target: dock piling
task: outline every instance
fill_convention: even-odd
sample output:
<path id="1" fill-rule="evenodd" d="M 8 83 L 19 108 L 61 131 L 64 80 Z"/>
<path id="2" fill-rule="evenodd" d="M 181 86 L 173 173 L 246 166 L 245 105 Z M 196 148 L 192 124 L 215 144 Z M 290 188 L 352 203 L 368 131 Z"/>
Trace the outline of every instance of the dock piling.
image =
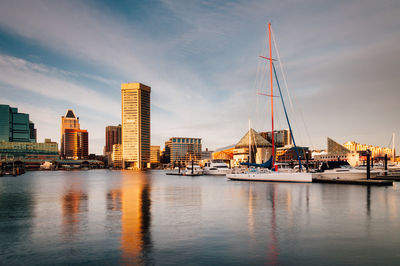
<path id="1" fill-rule="evenodd" d="M 387 176 L 388 174 L 388 163 L 387 165 L 388 158 L 387 154 L 385 154 L 384 159 L 384 171 L 385 169 L 384 175 Z"/>
<path id="2" fill-rule="evenodd" d="M 370 150 L 367 150 L 367 156 L 366 154 L 367 160 L 367 178 L 369 181 L 370 177 L 370 157 L 371 153 L 370 155 Z"/>

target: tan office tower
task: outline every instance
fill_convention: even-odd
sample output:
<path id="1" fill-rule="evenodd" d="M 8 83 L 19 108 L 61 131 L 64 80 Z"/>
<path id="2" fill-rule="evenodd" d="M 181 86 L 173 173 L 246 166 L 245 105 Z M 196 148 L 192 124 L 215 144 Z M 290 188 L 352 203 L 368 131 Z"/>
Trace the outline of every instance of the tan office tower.
<path id="1" fill-rule="evenodd" d="M 127 83 L 121 84 L 122 112 L 122 152 L 123 168 L 134 169 L 142 169 L 147 167 L 150 162 L 150 97 L 151 87 L 139 83 Z"/>

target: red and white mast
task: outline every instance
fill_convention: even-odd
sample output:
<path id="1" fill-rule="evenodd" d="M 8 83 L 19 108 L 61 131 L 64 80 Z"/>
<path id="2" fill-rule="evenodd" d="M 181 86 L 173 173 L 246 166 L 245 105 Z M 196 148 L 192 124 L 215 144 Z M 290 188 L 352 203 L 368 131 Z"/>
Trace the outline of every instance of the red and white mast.
<path id="1" fill-rule="evenodd" d="M 272 166 L 274 169 L 275 155 L 274 157 L 275 153 L 274 132 L 274 125 L 273 106 L 273 74 L 272 55 L 271 35 L 271 23 L 268 23 L 269 44 L 269 52 L 270 72 L 270 90 L 271 110 L 272 130 L 271 138 L 272 142 L 272 155 L 273 159 L 272 162 Z"/>

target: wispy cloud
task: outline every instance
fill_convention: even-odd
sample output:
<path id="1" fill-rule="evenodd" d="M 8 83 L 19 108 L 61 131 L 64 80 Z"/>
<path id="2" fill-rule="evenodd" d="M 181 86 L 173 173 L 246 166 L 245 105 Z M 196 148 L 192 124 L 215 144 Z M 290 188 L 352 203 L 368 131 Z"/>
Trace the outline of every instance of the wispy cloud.
<path id="1" fill-rule="evenodd" d="M 85 87 L 67 80 L 64 72 L 60 72 L 53 68 L 49 68 L 43 65 L 31 63 L 25 60 L 0 54 L 0 79 L 1 81 L 14 87 L 38 94 L 43 97 L 76 104 L 87 107 L 100 112 L 117 114 L 119 109 L 119 101 L 112 100 L 106 95 L 100 93 L 95 90 Z"/>

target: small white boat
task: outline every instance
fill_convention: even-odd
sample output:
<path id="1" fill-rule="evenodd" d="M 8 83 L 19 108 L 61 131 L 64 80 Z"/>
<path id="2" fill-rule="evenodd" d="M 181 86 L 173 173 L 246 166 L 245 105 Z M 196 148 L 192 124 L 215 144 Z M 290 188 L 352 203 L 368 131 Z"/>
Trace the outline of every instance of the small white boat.
<path id="1" fill-rule="evenodd" d="M 40 170 L 51 170 L 53 165 L 51 162 L 47 161 L 44 162 L 44 163 L 40 165 Z"/>
<path id="2" fill-rule="evenodd" d="M 313 173 L 313 178 L 324 179 L 328 179 L 333 180 L 331 179 L 353 180 L 357 180 L 366 179 L 367 177 L 367 173 L 366 169 L 359 169 L 351 167 L 348 163 L 342 162 L 339 166 L 338 168 L 328 169 L 324 170 L 320 172 Z M 382 171 L 380 170 L 371 170 L 370 173 L 370 178 L 373 178 L 382 173 Z"/>
<path id="3" fill-rule="evenodd" d="M 305 172 L 288 172 L 272 171 L 268 169 L 264 169 L 256 168 L 258 169 L 251 168 L 244 172 L 240 173 L 236 173 L 226 174 L 227 178 L 231 180 L 244 181 L 256 181 L 279 182 L 301 182 L 307 183 L 312 182 L 312 174 Z"/>
<path id="4" fill-rule="evenodd" d="M 183 174 L 189 176 L 194 176 L 203 175 L 203 170 L 199 165 L 195 164 L 189 164 L 184 171 Z"/>
<path id="5" fill-rule="evenodd" d="M 206 162 L 204 166 L 204 174 L 207 175 L 219 175 L 224 176 L 229 173 L 231 172 L 231 170 L 223 160 L 212 160 L 207 162 Z"/>

